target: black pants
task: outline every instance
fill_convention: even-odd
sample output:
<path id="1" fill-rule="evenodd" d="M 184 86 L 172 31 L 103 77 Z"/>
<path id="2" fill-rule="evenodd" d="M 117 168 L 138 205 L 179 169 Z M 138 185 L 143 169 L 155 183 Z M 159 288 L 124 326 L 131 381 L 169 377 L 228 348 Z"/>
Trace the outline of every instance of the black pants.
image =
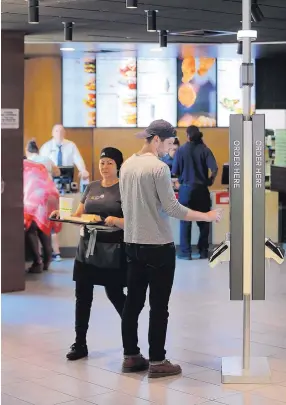
<path id="1" fill-rule="evenodd" d="M 193 210 L 203 212 L 209 212 L 211 205 L 210 198 L 210 194 L 208 188 L 204 186 L 199 186 L 199 185 L 192 187 L 185 185 L 181 185 L 179 192 L 179 202 L 183 205 Z M 181 253 L 188 255 L 192 254 L 191 253 L 191 238 L 192 222 L 182 221 L 180 223 L 180 243 Z M 209 241 L 208 243 L 210 224 L 207 222 L 198 221 L 197 224 L 199 228 L 200 232 L 198 244 L 198 248 L 199 252 L 203 252 L 208 250 L 209 246 Z"/>
<path id="2" fill-rule="evenodd" d="M 43 250 L 43 254 L 44 262 L 47 263 L 51 260 L 52 255 L 51 238 L 39 229 L 36 223 L 33 221 L 29 229 L 25 233 L 25 241 L 27 245 L 26 247 L 30 254 L 34 264 L 39 264 L 42 262 L 41 257 L 39 251 L 39 245 L 38 241 L 40 240 Z"/>
<path id="3" fill-rule="evenodd" d="M 77 343 L 84 344 L 86 343 L 86 337 L 89 324 L 91 309 L 93 298 L 93 293 L 94 285 L 88 280 L 81 280 L 76 282 L 76 287 L 75 291 L 76 299 L 75 322 L 76 340 Z M 126 296 L 122 287 L 120 286 L 109 286 L 105 288 L 106 294 L 109 299 L 114 306 L 121 318 L 123 310 L 125 304 Z"/>
<path id="4" fill-rule="evenodd" d="M 148 286 L 150 291 L 149 296 L 150 309 L 149 332 L 149 357 L 150 361 L 161 361 L 165 359 L 165 344 L 168 320 L 169 314 L 168 309 L 169 299 L 173 284 L 175 268 L 175 247 L 173 243 L 165 245 L 149 245 L 127 244 L 126 248 L 128 264 L 128 293 L 123 313 L 122 324 L 122 334 L 124 354 L 131 356 L 141 353 L 138 344 L 138 318 L 144 306 L 146 298 L 146 293 Z"/>

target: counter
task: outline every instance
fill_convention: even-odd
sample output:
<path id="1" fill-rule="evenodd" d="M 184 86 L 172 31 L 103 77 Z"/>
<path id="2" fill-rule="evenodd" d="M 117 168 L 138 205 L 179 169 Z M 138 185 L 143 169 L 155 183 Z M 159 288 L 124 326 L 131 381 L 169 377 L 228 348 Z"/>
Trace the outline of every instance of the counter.
<path id="1" fill-rule="evenodd" d="M 79 240 L 80 234 L 80 226 L 72 224 L 62 224 L 62 230 L 59 234 L 59 243 L 62 257 L 74 257 Z M 73 193 L 65 194 L 64 197 L 69 197 L 73 199 L 73 208 L 72 212 L 75 212 L 81 200 L 82 193 Z"/>

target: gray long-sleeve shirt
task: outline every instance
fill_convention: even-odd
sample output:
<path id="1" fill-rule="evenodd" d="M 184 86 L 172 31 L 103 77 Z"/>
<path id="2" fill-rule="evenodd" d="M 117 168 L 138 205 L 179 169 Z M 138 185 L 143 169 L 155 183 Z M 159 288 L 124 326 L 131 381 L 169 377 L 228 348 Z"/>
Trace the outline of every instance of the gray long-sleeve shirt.
<path id="1" fill-rule="evenodd" d="M 124 240 L 128 243 L 161 245 L 170 243 L 174 241 L 169 221 L 169 216 L 182 220 L 187 216 L 188 209 L 180 204 L 176 198 L 172 187 L 169 167 L 152 154 L 137 155 L 135 154 L 128 159 L 122 166 L 120 174 L 120 189 L 123 213 L 124 215 Z"/>

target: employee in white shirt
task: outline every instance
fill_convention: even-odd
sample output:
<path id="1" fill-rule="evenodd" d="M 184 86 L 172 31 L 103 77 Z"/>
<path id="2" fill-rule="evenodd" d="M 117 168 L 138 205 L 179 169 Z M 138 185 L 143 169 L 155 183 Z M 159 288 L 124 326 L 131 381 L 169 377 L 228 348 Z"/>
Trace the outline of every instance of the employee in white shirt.
<path id="1" fill-rule="evenodd" d="M 71 141 L 65 139 L 65 130 L 63 126 L 57 123 L 53 128 L 52 133 L 52 139 L 43 145 L 40 150 L 40 155 L 45 156 L 51 159 L 55 165 L 59 167 L 64 166 L 76 166 L 79 172 L 80 177 L 84 180 L 86 180 L 89 178 L 89 174 L 87 170 L 83 159 L 76 145 Z M 61 260 L 59 244 L 58 236 L 56 233 L 52 233 L 52 244 L 53 248 L 54 258 L 57 262 Z"/>
<path id="2" fill-rule="evenodd" d="M 65 128 L 61 125 L 58 124 L 53 127 L 52 134 L 52 139 L 43 145 L 40 150 L 40 155 L 48 157 L 53 161 L 55 165 L 59 166 L 76 166 L 82 179 L 87 179 L 89 176 L 83 159 L 76 145 L 71 141 L 65 139 Z"/>

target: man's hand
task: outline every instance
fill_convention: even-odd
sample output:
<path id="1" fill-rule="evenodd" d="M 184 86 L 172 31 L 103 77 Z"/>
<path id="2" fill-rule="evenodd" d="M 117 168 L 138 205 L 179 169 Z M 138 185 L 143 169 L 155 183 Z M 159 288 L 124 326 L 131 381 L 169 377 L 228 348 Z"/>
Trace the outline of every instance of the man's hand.
<path id="1" fill-rule="evenodd" d="M 105 224 L 110 227 L 114 227 L 115 225 L 116 217 L 114 217 L 110 216 L 105 219 Z"/>
<path id="2" fill-rule="evenodd" d="M 223 211 L 222 209 L 214 209 L 216 210 L 209 211 L 207 214 L 207 218 L 208 218 L 206 222 L 220 222 L 220 221 L 222 217 Z"/>
<path id="3" fill-rule="evenodd" d="M 85 180 L 89 178 L 89 172 L 86 170 L 84 170 L 80 172 L 79 175 L 83 180 Z"/>

